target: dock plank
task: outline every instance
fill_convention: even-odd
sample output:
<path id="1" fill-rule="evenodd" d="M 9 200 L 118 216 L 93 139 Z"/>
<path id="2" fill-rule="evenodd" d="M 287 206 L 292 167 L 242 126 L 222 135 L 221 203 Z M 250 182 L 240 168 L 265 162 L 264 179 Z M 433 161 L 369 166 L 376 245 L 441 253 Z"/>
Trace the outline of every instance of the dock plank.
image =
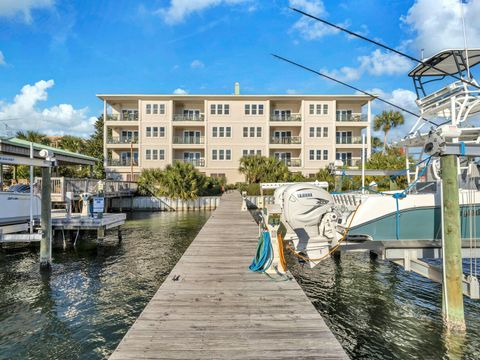
<path id="1" fill-rule="evenodd" d="M 249 272 L 248 267 L 256 250 L 258 227 L 248 212 L 241 212 L 241 198 L 237 192 L 223 195 L 219 205 L 162 285 L 112 354 L 110 359 L 285 359 L 293 358 L 312 359 L 348 359 L 344 350 L 295 280 L 275 282 L 263 274 Z"/>

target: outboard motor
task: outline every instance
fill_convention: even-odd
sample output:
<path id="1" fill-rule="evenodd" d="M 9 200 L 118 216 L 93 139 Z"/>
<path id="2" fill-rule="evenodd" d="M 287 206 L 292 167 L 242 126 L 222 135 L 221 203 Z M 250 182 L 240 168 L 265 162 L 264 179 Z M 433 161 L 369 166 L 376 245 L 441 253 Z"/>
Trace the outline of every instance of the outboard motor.
<path id="1" fill-rule="evenodd" d="M 292 241 L 297 252 L 306 254 L 308 258 L 319 258 L 328 255 L 330 247 L 337 244 L 337 235 L 336 228 L 338 215 L 335 210 L 335 206 L 333 198 L 327 191 L 317 186 L 299 183 L 299 184 L 290 185 L 283 190 L 283 204 L 282 208 L 283 222 L 286 224 L 287 232 L 284 239 Z M 308 261 L 310 267 L 315 265 L 320 261 Z"/>

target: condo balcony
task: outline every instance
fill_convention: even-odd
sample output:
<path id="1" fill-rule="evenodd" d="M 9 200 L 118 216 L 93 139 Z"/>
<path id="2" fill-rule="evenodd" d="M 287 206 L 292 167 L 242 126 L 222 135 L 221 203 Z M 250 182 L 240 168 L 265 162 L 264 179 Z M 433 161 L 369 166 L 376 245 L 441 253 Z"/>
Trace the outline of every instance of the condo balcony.
<path id="1" fill-rule="evenodd" d="M 107 144 L 138 144 L 138 137 L 128 137 L 118 136 L 116 137 L 108 137 L 107 140 Z"/>
<path id="2" fill-rule="evenodd" d="M 362 137 L 360 136 L 349 136 L 341 137 L 337 136 L 336 139 L 336 144 L 338 145 L 342 145 L 347 144 L 345 145 L 353 144 L 355 145 L 362 144 Z"/>
<path id="3" fill-rule="evenodd" d="M 301 114 L 297 113 L 285 113 L 277 114 L 279 113 L 275 113 L 270 115 L 270 121 L 289 122 L 300 122 L 302 119 Z"/>
<path id="4" fill-rule="evenodd" d="M 288 159 L 282 159 L 282 161 L 284 161 L 288 167 L 301 167 L 301 159 L 299 158 L 292 158 Z"/>
<path id="5" fill-rule="evenodd" d="M 173 119 L 173 121 L 193 121 L 200 122 L 204 121 L 204 114 L 200 113 L 195 113 L 197 114 L 174 114 Z"/>
<path id="6" fill-rule="evenodd" d="M 107 166 L 118 166 L 122 167 L 131 166 L 138 166 L 138 160 L 136 159 L 130 159 L 126 158 L 128 159 L 107 159 Z"/>
<path id="7" fill-rule="evenodd" d="M 205 144 L 205 137 L 203 136 L 174 136 L 173 139 L 173 144 L 177 144 L 194 145 L 201 145 Z"/>
<path id="8" fill-rule="evenodd" d="M 174 159 L 174 161 L 191 164 L 196 167 L 205 167 L 205 159 L 203 158 L 200 158 L 196 159 Z"/>
<path id="9" fill-rule="evenodd" d="M 270 144 L 281 145 L 290 145 L 301 144 L 301 137 L 299 136 L 286 136 L 284 137 L 271 137 L 270 140 Z"/>
<path id="10" fill-rule="evenodd" d="M 356 113 L 346 112 L 337 112 L 336 117 L 336 121 L 339 122 L 367 122 L 368 118 L 367 114 Z"/>
<path id="11" fill-rule="evenodd" d="M 106 120 L 109 121 L 138 121 L 139 117 L 138 116 L 138 111 L 134 110 L 136 111 L 124 111 L 120 114 L 107 114 Z"/>

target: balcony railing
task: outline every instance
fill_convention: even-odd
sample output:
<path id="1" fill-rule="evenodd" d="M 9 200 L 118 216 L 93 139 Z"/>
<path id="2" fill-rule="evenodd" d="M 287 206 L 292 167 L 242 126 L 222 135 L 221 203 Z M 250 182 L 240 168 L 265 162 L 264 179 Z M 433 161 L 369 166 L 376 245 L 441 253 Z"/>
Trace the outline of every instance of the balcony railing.
<path id="1" fill-rule="evenodd" d="M 136 112 L 134 113 L 112 114 L 107 114 L 106 120 L 109 121 L 138 121 L 138 112 Z"/>
<path id="2" fill-rule="evenodd" d="M 108 138 L 107 139 L 107 144 L 138 144 L 138 137 L 110 137 Z"/>
<path id="3" fill-rule="evenodd" d="M 175 114 L 173 117 L 173 121 L 204 121 L 204 114 L 196 115 L 189 115 L 179 114 Z"/>
<path id="4" fill-rule="evenodd" d="M 194 137 L 174 136 L 173 139 L 173 144 L 188 144 L 197 145 L 204 144 L 205 142 L 204 136 L 199 136 L 201 137 L 196 136 Z"/>
<path id="5" fill-rule="evenodd" d="M 301 167 L 301 159 L 299 158 L 292 158 L 290 159 L 282 159 L 283 163 L 284 161 L 286 165 L 290 167 Z"/>
<path id="6" fill-rule="evenodd" d="M 272 137 L 270 140 L 270 144 L 301 144 L 301 137 L 299 136 L 292 136 L 290 137 Z"/>
<path id="7" fill-rule="evenodd" d="M 336 144 L 362 144 L 362 138 L 358 136 L 350 136 L 352 137 L 346 136 L 348 137 L 337 137 L 336 140 Z"/>
<path id="8" fill-rule="evenodd" d="M 272 114 L 270 117 L 270 121 L 301 121 L 301 114 L 280 115 L 278 115 Z"/>
<path id="9" fill-rule="evenodd" d="M 107 166 L 138 166 L 138 160 L 134 159 L 133 158 L 133 162 L 131 159 L 107 159 Z"/>
<path id="10" fill-rule="evenodd" d="M 343 166 L 350 167 L 357 167 L 361 165 L 361 158 L 357 157 L 355 157 L 348 159 L 344 159 L 342 160 L 343 164 Z M 338 158 L 337 160 L 339 160 Z"/>
<path id="11" fill-rule="evenodd" d="M 182 162 L 183 163 L 187 163 L 191 164 L 196 167 L 204 167 L 205 165 L 205 159 L 203 158 L 199 158 L 201 159 L 175 159 L 174 161 Z"/>
<path id="12" fill-rule="evenodd" d="M 367 114 L 354 113 L 350 115 L 341 115 L 337 114 L 336 119 L 336 121 L 343 122 L 366 122 L 368 121 L 368 117 Z"/>

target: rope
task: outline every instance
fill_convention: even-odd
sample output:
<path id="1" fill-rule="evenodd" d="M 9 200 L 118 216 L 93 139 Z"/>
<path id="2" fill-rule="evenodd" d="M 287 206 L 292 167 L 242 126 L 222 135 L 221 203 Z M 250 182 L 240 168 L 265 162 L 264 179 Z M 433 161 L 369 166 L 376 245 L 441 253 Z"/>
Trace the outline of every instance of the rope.
<path id="1" fill-rule="evenodd" d="M 288 244 L 287 243 L 287 247 L 293 254 L 293 255 L 305 261 L 312 262 L 320 261 L 326 258 L 334 253 L 339 247 L 341 242 L 345 240 L 349 231 L 354 218 L 357 212 L 357 211 L 361 204 L 359 204 L 353 212 L 349 222 L 343 233 L 342 237 L 335 246 L 331 249 L 330 249 L 328 253 L 323 256 L 319 258 L 311 258 L 304 256 L 297 252 L 296 252 L 294 248 Z"/>
<path id="2" fill-rule="evenodd" d="M 258 272 L 263 272 L 268 269 L 272 261 L 273 250 L 271 244 L 269 232 L 264 231 L 260 237 L 257 246 L 257 251 L 255 256 L 249 268 L 251 271 Z"/>
<path id="3" fill-rule="evenodd" d="M 279 233 L 277 237 L 279 248 L 279 262 L 285 272 L 287 269 L 287 263 L 284 255 L 283 236 Z"/>

